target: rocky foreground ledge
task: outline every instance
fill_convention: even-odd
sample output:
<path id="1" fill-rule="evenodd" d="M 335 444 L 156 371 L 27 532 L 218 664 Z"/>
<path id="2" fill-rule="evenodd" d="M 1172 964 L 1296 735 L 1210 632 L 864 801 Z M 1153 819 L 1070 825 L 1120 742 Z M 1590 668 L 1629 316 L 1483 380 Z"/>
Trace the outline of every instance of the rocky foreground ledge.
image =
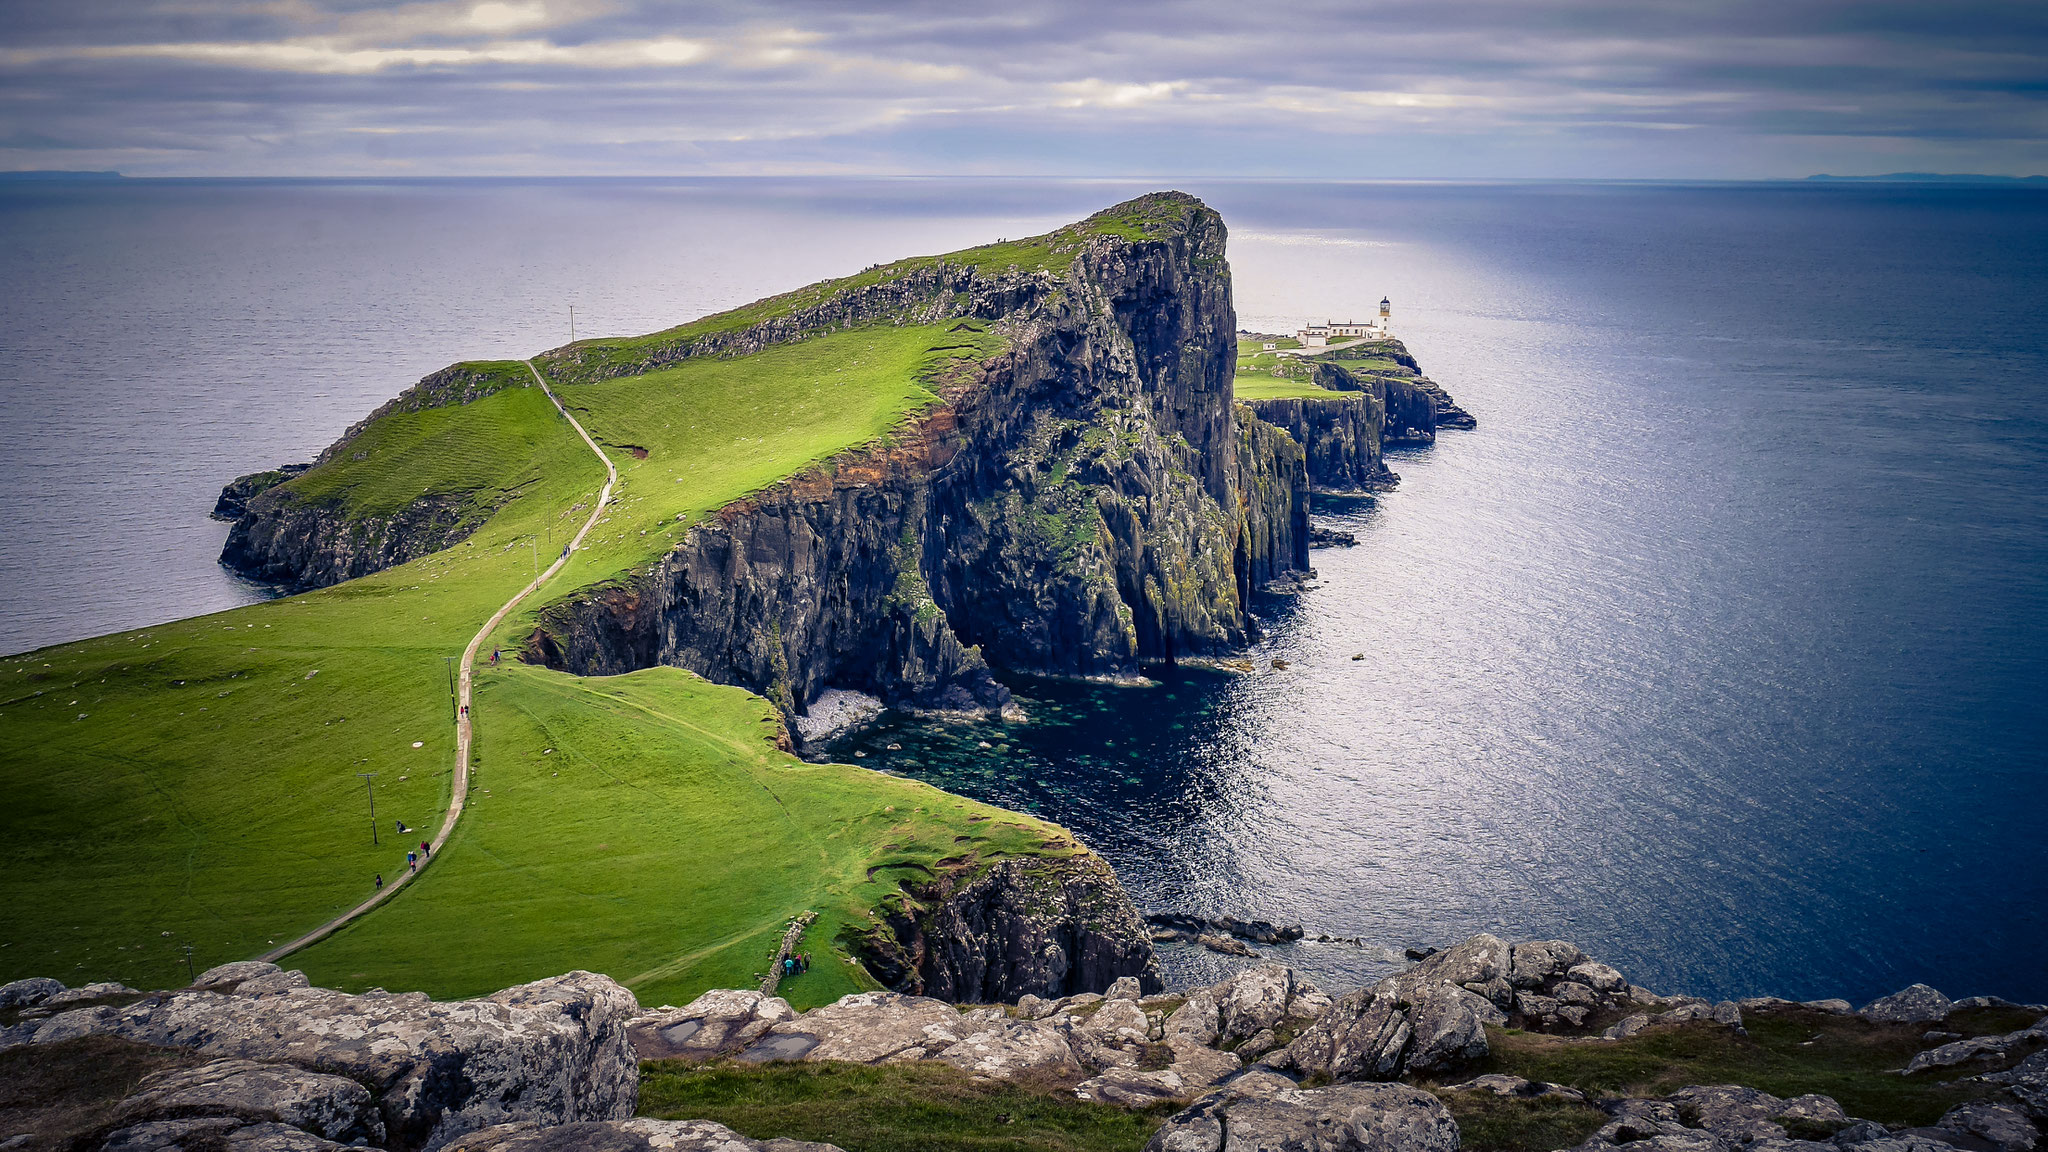
<path id="1" fill-rule="evenodd" d="M 0 989 L 0 1049 L 90 1059 L 93 1044 L 126 1044 L 169 1060 L 62 1145 L 75 1149 L 312 1152 L 348 1147 L 467 1152 L 828 1150 L 830 1145 L 748 1139 L 710 1121 L 636 1119 L 640 1059 L 946 1064 L 972 1076 L 1033 1085 L 1112 1107 L 1175 1110 L 1151 1139 L 1148 1152 L 1222 1152 L 1240 1149 L 1399 1152 L 1455 1152 L 1462 1135 L 1447 1101 L 1484 1097 L 1568 1103 L 1606 1121 L 1576 1152 L 2036 1152 L 2048 1119 L 2048 1007 L 1981 998 L 1957 1003 L 1920 984 L 1856 1009 L 1844 1000 L 1710 1002 L 1652 994 L 1564 941 L 1507 942 L 1482 934 L 1366 988 L 1331 997 L 1285 966 L 1265 965 L 1193 992 L 1146 996 L 1135 978 L 1120 979 L 1105 992 L 978 1007 L 895 993 L 861 993 L 804 1013 L 760 991 L 712 990 L 686 1006 L 642 1010 L 630 992 L 604 976 L 576 972 L 469 1001 L 436 1003 L 419 994 L 345 993 L 310 987 L 303 975 L 254 962 L 213 968 L 186 990 L 145 994 L 108 984 L 70 991 L 54 980 L 20 981 Z M 1559 1045 L 1605 1046 L 1660 1029 L 1732 1029 L 1782 1011 L 1850 1017 L 1920 1034 L 1924 1044 L 1898 1076 L 1970 1081 L 1984 1090 L 1925 1128 L 1898 1128 L 1856 1118 L 1826 1095 L 1781 1098 L 1742 1085 L 1693 1085 L 1656 1097 L 1603 1096 L 1473 1068 L 1489 1057 L 1489 1026 L 1550 1034 Z M 1982 1007 L 2039 1014 L 2033 1025 L 2006 1034 L 1966 1036 L 1943 1027 L 1953 1013 Z M 0 1149 L 36 1146 L 36 1135 L 0 1133 Z"/>

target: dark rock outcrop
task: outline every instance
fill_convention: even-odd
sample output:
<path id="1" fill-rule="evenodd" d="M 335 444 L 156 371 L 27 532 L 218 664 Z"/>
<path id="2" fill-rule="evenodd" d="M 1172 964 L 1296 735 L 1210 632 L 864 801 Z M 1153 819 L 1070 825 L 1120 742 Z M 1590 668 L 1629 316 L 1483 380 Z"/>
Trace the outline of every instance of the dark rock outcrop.
<path id="1" fill-rule="evenodd" d="M 1282 398 L 1251 400 L 1247 405 L 1260 420 L 1287 431 L 1304 450 L 1307 473 L 1316 490 L 1343 493 L 1383 490 L 1399 480 L 1382 461 L 1382 432 L 1386 415 L 1385 403 L 1368 392 L 1353 392 L 1334 399 Z"/>
<path id="2" fill-rule="evenodd" d="M 473 533 L 489 515 L 461 499 L 430 495 L 414 501 L 388 517 L 356 517 L 342 508 L 292 499 L 289 487 L 278 487 L 259 495 L 231 528 L 221 556 L 221 564 L 251 579 L 299 590 L 323 587 L 386 569 L 455 545 Z"/>
<path id="3" fill-rule="evenodd" d="M 850 942 L 871 973 L 898 990 L 955 1002 L 987 1003 L 1012 1002 L 1026 995 L 1053 998 L 1105 989 L 1121 977 L 1137 977 L 1145 992 L 1162 987 L 1148 933 L 1108 865 L 1093 853 L 1063 857 L 1003 859 L 957 887 L 947 875 L 906 888 L 888 907 L 882 924 Z"/>
<path id="4" fill-rule="evenodd" d="M 310 463 L 283 465 L 276 469 L 241 476 L 224 486 L 210 515 L 215 520 L 236 521 L 248 511 L 249 502 L 263 493 L 294 478 L 311 467 Z"/>
<path id="5" fill-rule="evenodd" d="M 668 663 L 763 693 L 794 717 L 827 687 L 854 689 L 911 709 L 992 712 L 1008 703 L 988 668 L 1123 679 L 1149 664 L 1226 651 L 1254 636 L 1247 600 L 1263 583 L 1307 567 L 1306 464 L 1297 443 L 1231 402 L 1234 324 L 1221 218 L 1190 196 L 1149 195 L 1104 214 L 1149 221 L 1141 236 L 1083 229 L 1065 272 L 921 263 L 878 283 L 865 282 L 745 330 L 636 351 L 632 371 L 687 356 L 741 352 L 811 331 L 885 319 L 991 325 L 1007 348 L 978 364 L 962 364 L 937 387 L 944 401 L 889 445 L 856 451 L 732 506 L 693 530 L 653 571 L 547 606 L 525 649 L 526 658 L 588 675 Z M 602 376 L 626 369 L 592 351 L 572 348 L 550 355 L 556 371 Z"/>

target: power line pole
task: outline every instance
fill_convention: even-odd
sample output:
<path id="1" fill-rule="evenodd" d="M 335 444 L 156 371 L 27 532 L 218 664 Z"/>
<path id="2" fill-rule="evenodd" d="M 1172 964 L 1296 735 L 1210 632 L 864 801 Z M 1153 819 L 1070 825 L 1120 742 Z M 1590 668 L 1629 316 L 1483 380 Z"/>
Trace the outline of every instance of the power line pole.
<path id="1" fill-rule="evenodd" d="M 572 303 L 569 308 L 570 336 L 572 344 L 575 340 L 574 311 L 574 307 Z"/>
<path id="2" fill-rule="evenodd" d="M 193 962 L 194 946 L 188 943 L 181 946 L 185 961 L 188 967 L 188 981 L 196 981 L 196 972 Z"/>
<path id="3" fill-rule="evenodd" d="M 379 844 L 377 822 L 374 810 L 374 779 L 378 773 L 370 772 L 368 773 L 357 773 L 358 777 L 365 779 L 369 800 L 369 810 L 373 836 L 373 846 Z"/>
<path id="4" fill-rule="evenodd" d="M 458 700 L 453 667 L 454 656 L 444 656 L 444 660 L 448 673 L 449 691 L 451 702 L 451 719 L 459 722 Z"/>

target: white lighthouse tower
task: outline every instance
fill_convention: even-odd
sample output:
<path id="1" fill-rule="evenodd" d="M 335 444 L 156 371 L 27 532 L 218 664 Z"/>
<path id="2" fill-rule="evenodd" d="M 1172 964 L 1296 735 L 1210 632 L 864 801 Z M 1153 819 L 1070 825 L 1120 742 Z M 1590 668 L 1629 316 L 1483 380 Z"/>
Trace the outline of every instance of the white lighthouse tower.
<path id="1" fill-rule="evenodd" d="M 1389 298 L 1383 297 L 1379 305 L 1379 319 L 1378 324 L 1383 337 L 1389 335 L 1390 316 L 1391 306 Z"/>

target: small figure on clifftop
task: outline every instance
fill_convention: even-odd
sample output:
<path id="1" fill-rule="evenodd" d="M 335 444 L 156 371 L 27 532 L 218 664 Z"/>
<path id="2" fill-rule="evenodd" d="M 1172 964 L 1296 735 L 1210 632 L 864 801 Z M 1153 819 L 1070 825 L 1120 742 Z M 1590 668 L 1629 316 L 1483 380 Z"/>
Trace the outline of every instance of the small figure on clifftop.
<path id="1" fill-rule="evenodd" d="M 397 833 L 406 834 L 410 831 L 401 819 L 394 821 Z"/>
<path id="2" fill-rule="evenodd" d="M 491 666 L 498 666 L 500 659 L 500 650 L 495 648 L 490 659 Z"/>
<path id="3" fill-rule="evenodd" d="M 418 854 L 408 850 L 407 859 L 410 871 L 416 872 L 417 868 Z"/>
<path id="4" fill-rule="evenodd" d="M 420 853 L 422 857 L 430 856 L 431 850 L 429 842 L 424 839 L 420 844 Z"/>
<path id="5" fill-rule="evenodd" d="M 379 891 L 384 886 L 384 882 L 380 872 L 375 878 L 375 886 Z"/>

